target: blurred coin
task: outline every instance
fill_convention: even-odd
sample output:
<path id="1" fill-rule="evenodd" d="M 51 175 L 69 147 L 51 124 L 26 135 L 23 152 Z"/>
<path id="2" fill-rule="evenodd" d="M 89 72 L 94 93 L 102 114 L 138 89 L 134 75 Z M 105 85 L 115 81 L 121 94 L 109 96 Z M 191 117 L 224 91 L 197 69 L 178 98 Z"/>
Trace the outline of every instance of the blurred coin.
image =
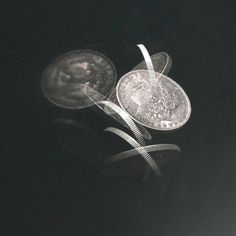
<path id="1" fill-rule="evenodd" d="M 188 120 L 191 113 L 191 105 L 188 97 L 182 88 L 174 81 L 165 75 L 155 72 L 156 76 L 154 79 L 150 78 L 147 70 L 135 70 L 137 71 L 132 71 L 124 75 L 119 81 L 116 87 L 117 98 L 120 105 L 126 112 L 132 116 L 134 120 L 142 125 L 152 129 L 163 131 L 173 130 L 182 127 Z"/>
<path id="2" fill-rule="evenodd" d="M 160 52 L 151 56 L 152 63 L 153 65 L 154 71 L 167 75 L 169 72 L 171 68 L 172 64 L 172 60 L 170 56 L 165 52 Z M 116 94 L 116 89 L 114 88 L 108 97 L 108 99 L 118 105 L 119 105 Z M 145 60 L 141 62 L 136 66 L 131 70 L 147 70 L 147 66 Z"/>
<path id="3" fill-rule="evenodd" d="M 143 147 L 144 145 L 142 146 L 133 138 L 129 135 L 123 131 L 113 127 L 109 127 L 104 130 L 105 131 L 111 132 L 119 136 L 123 139 L 133 147 L 136 148 L 136 149 L 149 166 L 153 171 L 159 178 L 162 178 L 162 173 L 158 165 L 157 164 L 149 154 L 149 153 L 146 152 Z"/>
<path id="4" fill-rule="evenodd" d="M 162 73 L 167 75 L 169 72 L 171 68 L 172 64 L 172 60 L 170 56 L 165 52 L 160 52 L 151 56 L 152 63 L 153 65 L 154 71 Z M 114 103 L 119 106 L 119 101 L 118 103 L 116 92 L 116 88 L 114 88 L 108 97 L 108 100 L 113 102 Z M 143 70 L 141 69 L 147 70 L 147 66 L 145 60 L 144 60 L 131 70 Z M 147 134 L 148 132 L 144 127 L 142 128 L 139 127 L 143 127 L 139 125 L 138 126 L 139 128 L 140 130 L 146 139 L 148 137 Z M 122 124 L 122 125 L 127 126 L 121 119 L 117 118 L 117 121 Z M 108 113 L 113 113 L 113 111 L 111 109 L 107 108 L 104 110 Z"/>
<path id="5" fill-rule="evenodd" d="M 149 167 L 147 162 L 139 156 L 138 148 L 116 154 L 109 158 L 104 161 L 103 174 L 110 176 L 130 176 L 135 175 L 137 176 L 146 172 Z M 180 148 L 176 145 L 172 144 L 157 144 L 153 145 L 142 147 L 146 152 L 151 154 L 152 158 L 155 160 L 159 167 L 163 167 L 173 160 L 179 157 L 180 152 Z"/>
<path id="6" fill-rule="evenodd" d="M 110 107 L 106 107 L 105 106 L 104 111 L 119 123 L 124 126 L 128 128 L 129 128 L 127 124 L 114 110 L 110 109 L 108 108 Z M 151 140 L 152 138 L 151 134 L 147 131 L 147 129 L 138 123 L 135 122 L 135 123 L 141 134 L 145 139 Z M 109 96 L 112 102 L 116 105 L 120 107 L 119 104 L 119 103 L 116 97 L 115 88 L 110 95 L 111 96 Z"/>
<path id="7" fill-rule="evenodd" d="M 126 122 L 113 110 L 108 107 L 105 107 L 104 110 L 105 112 L 122 125 L 128 128 L 128 126 Z M 144 127 L 138 123 L 135 123 L 141 134 L 145 139 L 151 140 L 152 138 L 152 137 L 148 130 Z M 113 90 L 109 96 L 107 100 L 112 102 L 116 105 L 120 107 L 119 103 L 116 96 L 116 89 L 113 89 Z"/>
<path id="8" fill-rule="evenodd" d="M 140 144 L 144 145 L 144 143 L 145 143 L 143 138 L 147 139 L 151 139 L 152 138 L 150 134 L 144 127 L 140 125 L 138 127 L 137 125 L 130 116 L 130 115 L 114 103 L 109 101 L 105 101 L 105 100 L 104 96 L 97 91 L 92 88 L 87 87 L 86 90 L 86 94 L 91 100 L 95 104 L 102 110 L 111 117 L 117 121 L 124 124 L 125 125 L 131 130 L 137 139 Z M 113 112 L 111 113 L 106 111 L 107 108 Z"/>
<path id="9" fill-rule="evenodd" d="M 154 71 L 167 75 L 169 72 L 171 68 L 172 64 L 172 60 L 170 56 L 165 52 L 160 52 L 151 56 L 152 63 L 153 65 Z M 147 66 L 145 61 L 143 61 L 140 63 L 131 70 L 143 70 L 141 69 L 147 70 Z"/>
<path id="10" fill-rule="evenodd" d="M 112 62 L 104 55 L 95 51 L 87 50 L 75 50 L 66 53 L 60 56 L 51 64 L 47 67 L 43 73 L 42 80 L 42 89 L 45 96 L 53 103 L 63 108 L 78 109 L 87 107 L 93 105 L 93 103 L 85 94 L 84 87 L 86 85 L 98 91 L 105 96 L 106 96 L 110 93 L 114 86 L 116 81 L 116 69 Z"/>

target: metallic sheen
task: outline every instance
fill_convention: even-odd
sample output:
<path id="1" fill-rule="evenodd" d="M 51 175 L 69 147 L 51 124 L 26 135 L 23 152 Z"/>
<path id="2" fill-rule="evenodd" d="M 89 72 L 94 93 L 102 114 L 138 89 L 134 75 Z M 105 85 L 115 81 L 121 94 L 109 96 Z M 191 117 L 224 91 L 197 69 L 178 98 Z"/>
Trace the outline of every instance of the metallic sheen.
<path id="1" fill-rule="evenodd" d="M 74 50 L 66 53 L 57 58 L 54 62 L 47 67 L 42 76 L 42 87 L 44 95 L 53 103 L 63 108 L 78 109 L 87 107 L 93 105 L 93 103 L 85 94 L 84 87 L 86 85 L 98 91 L 102 94 L 106 96 L 111 92 L 116 82 L 116 70 L 112 62 L 104 55 L 95 51 L 85 50 Z"/>
<path id="2" fill-rule="evenodd" d="M 188 120 L 191 113 L 191 105 L 188 97 L 184 91 L 175 81 L 164 75 L 156 72 L 156 77 L 158 78 L 152 79 L 150 78 L 147 70 L 135 70 L 137 71 L 132 71 L 124 75 L 119 81 L 116 87 L 117 98 L 120 105 L 127 113 L 131 115 L 133 119 L 142 125 L 152 129 L 163 131 L 173 130 L 182 127 Z"/>
<path id="3" fill-rule="evenodd" d="M 104 161 L 103 172 L 105 175 L 112 176 L 130 176 L 135 175 L 137 176 L 143 174 L 149 170 L 149 165 L 144 159 L 140 157 L 139 149 L 135 148 L 135 149 L 130 150 L 113 155 L 115 156 L 110 157 Z M 146 152 L 149 153 L 161 169 L 163 167 L 172 161 L 178 158 L 180 154 L 180 149 L 177 145 L 171 144 L 155 144 L 153 145 L 140 147 Z"/>

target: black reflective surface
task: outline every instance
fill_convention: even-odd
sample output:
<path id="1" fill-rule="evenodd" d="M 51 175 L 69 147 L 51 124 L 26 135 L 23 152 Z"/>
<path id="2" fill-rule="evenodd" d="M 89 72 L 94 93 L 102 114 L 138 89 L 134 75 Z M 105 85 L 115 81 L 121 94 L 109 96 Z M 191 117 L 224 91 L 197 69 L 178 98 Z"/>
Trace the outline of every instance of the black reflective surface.
<path id="1" fill-rule="evenodd" d="M 235 11 L 235 3 L 228 1 L 148 1 L 144 2 L 104 1 L 83 1 L 34 1 L 27 3 L 12 1 L 5 3 L 1 17 L 4 31 L 1 51 L 4 58 L 2 75 L 3 101 L 2 137 L 3 149 L 0 162 L 1 170 L 1 235 L 68 235 L 136 235 L 200 236 L 221 235 L 232 236 L 236 234 L 236 207 L 235 110 L 235 79 L 234 52 L 235 44 L 233 15 Z M 108 126 L 122 127 L 95 109 L 88 109 L 77 111 L 64 110 L 51 104 L 43 96 L 40 85 L 42 71 L 52 60 L 62 53 L 75 49 L 90 49 L 102 52 L 114 62 L 120 77 L 142 61 L 142 55 L 135 45 L 142 42 L 152 54 L 164 50 L 173 58 L 173 66 L 169 75 L 181 85 L 189 96 L 192 106 L 192 115 L 186 126 L 176 132 L 165 134 L 152 132 L 154 143 L 173 143 L 179 145 L 182 151 L 180 158 L 162 170 L 166 178 L 166 190 L 160 195 L 160 185 L 152 175 L 144 183 L 128 179 L 106 177 L 96 168 L 91 167 L 88 161 L 101 158 L 129 149 L 129 145 L 113 135 L 107 136 L 101 131 Z M 76 156 L 64 149 L 58 140 L 52 121 L 59 118 L 76 120 L 89 127 L 90 131 L 83 130 L 83 134 L 94 132 L 94 137 L 83 140 L 81 155 Z"/>

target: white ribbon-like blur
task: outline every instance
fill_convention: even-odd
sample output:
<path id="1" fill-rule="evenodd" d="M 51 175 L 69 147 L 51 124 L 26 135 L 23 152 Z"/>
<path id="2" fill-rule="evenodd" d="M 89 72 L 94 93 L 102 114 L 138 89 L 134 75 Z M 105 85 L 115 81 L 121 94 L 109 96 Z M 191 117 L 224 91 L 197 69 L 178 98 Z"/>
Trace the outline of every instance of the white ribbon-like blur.
<path id="1" fill-rule="evenodd" d="M 108 131 L 113 133 L 117 135 L 126 141 L 139 152 L 139 153 L 149 165 L 157 176 L 160 177 L 162 176 L 162 173 L 160 169 L 157 164 L 150 155 L 150 154 L 146 152 L 144 148 L 133 138 L 129 135 L 123 131 L 119 129 L 112 127 L 108 127 L 110 128 L 107 128 L 103 131 Z"/>

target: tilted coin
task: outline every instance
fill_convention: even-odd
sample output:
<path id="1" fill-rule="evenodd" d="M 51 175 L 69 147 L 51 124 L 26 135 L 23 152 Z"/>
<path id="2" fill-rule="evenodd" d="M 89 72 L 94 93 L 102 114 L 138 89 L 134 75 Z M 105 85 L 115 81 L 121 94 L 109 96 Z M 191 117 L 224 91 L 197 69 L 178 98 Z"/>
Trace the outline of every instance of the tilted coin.
<path id="1" fill-rule="evenodd" d="M 130 128 L 129 127 L 125 121 L 126 120 L 122 119 L 118 113 L 108 107 L 105 107 L 104 110 L 105 112 L 119 123 L 124 126 L 128 128 Z M 135 122 L 136 125 L 139 131 L 143 138 L 150 140 L 152 139 L 152 137 L 150 133 L 141 125 Z M 108 101 L 110 101 L 116 105 L 120 107 L 119 103 L 116 97 L 116 91 L 114 88 L 110 95 Z"/>
<path id="2" fill-rule="evenodd" d="M 153 65 L 154 71 L 165 74 L 166 75 L 168 74 L 171 68 L 172 64 L 172 60 L 170 56 L 165 52 L 160 52 L 151 56 L 151 58 Z M 108 95 L 108 99 L 118 105 L 119 104 L 117 98 L 116 93 L 116 89 L 113 89 L 109 96 Z M 143 70 L 141 69 L 147 70 L 147 66 L 145 61 L 143 61 L 140 63 L 135 67 L 131 70 Z"/>
<path id="3" fill-rule="evenodd" d="M 152 63 L 153 65 L 154 71 L 165 74 L 166 75 L 168 74 L 171 68 L 172 64 L 172 60 L 170 56 L 165 52 L 160 52 L 151 56 Z M 145 61 L 143 61 L 140 63 L 131 70 L 143 70 L 141 69 L 147 70 L 147 66 Z"/>
<path id="4" fill-rule="evenodd" d="M 188 97 L 182 88 L 174 81 L 165 75 L 155 72 L 156 78 L 150 78 L 147 70 L 135 70 L 137 71 L 132 71 L 124 75 L 119 81 L 116 87 L 117 98 L 120 105 L 127 113 L 131 115 L 134 120 L 146 127 L 157 130 L 164 131 L 177 129 L 184 125 L 189 119 L 191 112 L 191 105 Z"/>
<path id="5" fill-rule="evenodd" d="M 172 60 L 170 56 L 165 52 L 160 52 L 151 56 L 152 64 L 153 62 L 153 67 L 156 72 L 158 72 L 162 73 L 166 75 L 168 74 L 171 68 L 172 64 Z M 119 105 L 119 103 L 117 99 L 116 90 L 116 88 L 114 88 L 108 97 L 108 100 L 111 101 L 117 105 Z M 135 67 L 131 70 L 138 70 L 147 69 L 147 66 L 145 61 L 143 61 L 140 63 Z M 112 113 L 112 111 L 107 108 L 106 110 L 108 113 Z M 117 120 L 117 121 L 126 126 L 122 121 Z"/>
<path id="6" fill-rule="evenodd" d="M 116 154 L 114 156 L 110 157 L 104 161 L 103 172 L 105 175 L 112 176 L 127 176 L 143 174 L 148 168 L 147 163 L 139 155 L 138 149 L 132 149 L 127 151 Z M 142 147 L 146 152 L 151 154 L 152 158 L 157 162 L 158 166 L 162 167 L 166 165 L 173 160 L 179 157 L 180 153 L 180 149 L 177 145 L 171 144 L 155 144 L 151 145 Z"/>
<path id="7" fill-rule="evenodd" d="M 123 131 L 119 129 L 113 127 L 109 127 L 104 130 L 104 131 L 111 132 L 117 135 L 123 139 L 138 151 L 142 158 L 143 159 L 146 161 L 153 171 L 158 177 L 162 178 L 162 173 L 159 167 L 152 157 L 142 148 L 141 143 L 139 143 L 132 137 Z"/>
<path id="8" fill-rule="evenodd" d="M 75 50 L 66 53 L 57 58 L 53 63 L 49 65 L 43 73 L 42 80 L 42 89 L 45 96 L 53 103 L 64 108 L 76 109 L 83 108 L 93 105 L 93 103 L 86 95 L 85 87 L 88 86 L 98 91 L 103 95 L 107 96 L 113 88 L 116 82 L 116 69 L 112 62 L 104 54 L 89 50 Z"/>
<path id="9" fill-rule="evenodd" d="M 138 151 L 139 148 L 135 148 L 133 149 L 116 154 L 110 157 L 104 161 L 104 164 L 107 165 L 126 159 L 132 156 L 139 155 L 140 155 Z M 155 145 L 150 145 L 142 147 L 146 152 L 151 153 L 149 152 L 162 151 L 175 151 L 180 152 L 180 150 L 179 146 L 172 144 L 153 144 Z M 158 162 L 162 163 L 163 166 L 163 163 L 167 163 L 172 158 L 163 158 L 163 156 L 164 155 L 160 154 L 159 155 L 160 160 Z M 177 158 L 177 155 L 176 156 Z"/>

